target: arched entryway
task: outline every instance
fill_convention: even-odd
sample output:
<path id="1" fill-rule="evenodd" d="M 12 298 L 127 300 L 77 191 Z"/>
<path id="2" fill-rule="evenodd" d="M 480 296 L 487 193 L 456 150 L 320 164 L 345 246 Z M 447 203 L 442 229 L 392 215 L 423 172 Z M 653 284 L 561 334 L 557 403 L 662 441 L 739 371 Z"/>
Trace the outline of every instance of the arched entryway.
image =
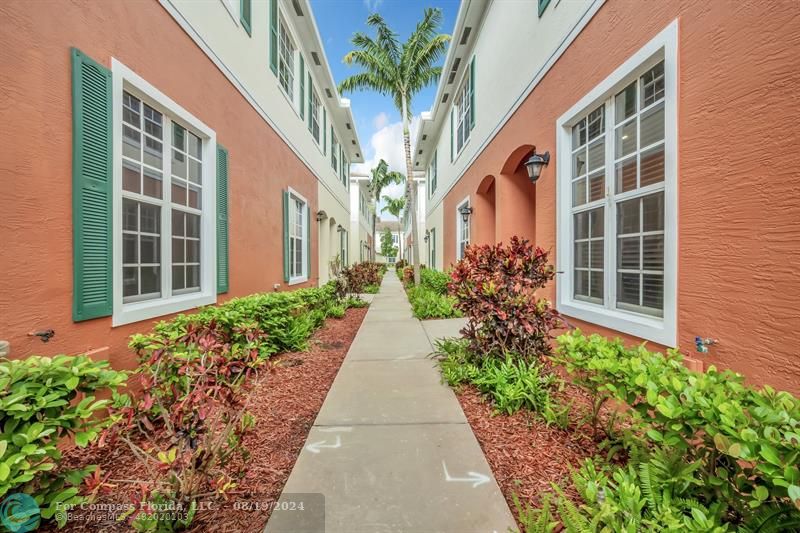
<path id="1" fill-rule="evenodd" d="M 495 177 L 491 175 L 487 175 L 481 182 L 476 190 L 475 197 L 473 204 L 472 227 L 473 232 L 472 241 L 477 244 L 494 244 L 496 241 L 496 192 Z"/>
<path id="2" fill-rule="evenodd" d="M 507 242 L 512 236 L 517 235 L 536 243 L 536 208 L 535 187 L 528 177 L 524 162 L 533 152 L 535 147 L 531 145 L 521 145 L 511 152 L 507 158 L 495 183 L 495 191 L 497 209 L 496 216 L 495 238 L 497 242 Z"/>

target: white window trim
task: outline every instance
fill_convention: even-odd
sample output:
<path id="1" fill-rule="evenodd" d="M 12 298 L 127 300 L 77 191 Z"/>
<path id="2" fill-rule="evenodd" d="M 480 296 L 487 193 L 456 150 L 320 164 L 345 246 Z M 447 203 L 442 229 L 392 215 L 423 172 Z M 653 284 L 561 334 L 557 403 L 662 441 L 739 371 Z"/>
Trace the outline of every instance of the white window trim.
<path id="1" fill-rule="evenodd" d="M 113 145 L 112 249 L 113 277 L 113 302 L 112 326 L 118 326 L 188 310 L 201 306 L 215 303 L 217 299 L 216 288 L 216 132 L 116 59 L 112 58 L 113 91 L 112 95 Z M 201 290 L 197 292 L 123 304 L 122 253 L 122 104 L 123 90 L 156 104 L 158 110 L 164 112 L 165 120 L 172 120 L 200 135 L 203 140 L 203 154 L 201 200 L 202 209 L 201 224 Z M 161 257 L 163 266 L 170 254 L 167 250 L 171 245 L 171 236 L 161 237 Z M 162 267 L 167 287 L 171 286 L 171 266 Z M 164 188 L 170 186 L 171 178 L 165 171 L 163 180 Z M 164 158 L 171 156 L 165 152 Z"/>
<path id="2" fill-rule="evenodd" d="M 315 95 L 318 103 L 316 106 L 310 106 L 308 112 L 312 115 L 312 110 L 316 107 L 316 120 L 319 131 L 319 138 L 314 137 L 313 131 L 309 131 L 312 139 L 321 154 L 323 153 L 322 146 L 323 133 L 322 114 L 323 104 L 316 85 L 316 81 L 312 74 L 311 79 L 311 85 L 308 89 L 312 94 L 311 100 L 313 105 Z"/>
<path id="3" fill-rule="evenodd" d="M 469 63 L 456 90 L 452 105 L 455 111 L 453 126 L 455 129 L 453 133 L 454 153 L 453 164 L 465 150 L 472 138 L 471 129 L 468 124 L 467 131 L 470 136 L 466 138 L 460 148 L 458 146 L 458 138 L 459 122 L 461 107 L 457 105 L 458 99 L 464 95 L 469 101 L 470 96 L 469 91 L 470 75 Z M 471 111 L 467 111 L 464 121 L 469 121 Z"/>
<path id="4" fill-rule="evenodd" d="M 302 265 L 302 275 L 289 278 L 288 285 L 293 285 L 306 282 L 309 278 L 309 274 L 308 270 L 310 262 L 310 258 L 305 256 L 305 254 L 308 254 L 311 231 L 310 210 L 310 205 L 307 199 L 293 188 L 287 187 L 291 202 L 292 197 L 304 203 L 305 228 L 305 233 L 303 242 L 304 250 L 304 258 Z M 291 273 L 291 261 L 294 259 L 290 257 L 290 275 Z M 286 222 L 291 223 L 288 217 Z M 289 229 L 287 226 L 286 230 L 288 233 Z"/>
<path id="5" fill-rule="evenodd" d="M 465 206 L 470 207 L 471 205 L 470 196 L 467 196 L 458 203 L 456 207 L 456 254 L 455 256 L 457 261 L 464 257 L 460 257 L 460 253 L 461 237 L 463 222 L 459 209 Z M 471 227 L 469 227 L 469 237 L 471 242 Z M 470 225 L 471 215 L 466 225 Z"/>
<path id="6" fill-rule="evenodd" d="M 671 347 L 677 346 L 678 201 L 677 195 L 678 183 L 677 175 L 678 163 L 677 111 L 678 21 L 674 20 L 654 38 L 633 55 L 589 93 L 558 119 L 556 124 L 558 161 L 557 192 L 557 268 L 561 273 L 557 283 L 557 309 L 565 315 Z M 657 318 L 580 301 L 573 298 L 571 220 L 571 127 L 573 122 L 638 77 L 643 66 L 658 56 L 663 56 L 665 76 L 665 170 L 664 196 L 665 208 L 664 231 L 664 307 L 663 318 Z M 606 243 L 612 237 L 606 232 Z"/>
<path id="7" fill-rule="evenodd" d="M 275 78 L 279 91 L 284 97 L 299 118 L 300 112 L 300 105 L 304 105 L 304 101 L 299 104 L 294 101 L 299 99 L 299 70 L 300 52 L 294 32 L 283 13 L 282 8 L 278 8 L 278 48 L 277 53 L 278 69 L 278 73 Z M 287 92 L 282 85 L 280 81 L 280 64 L 281 60 L 280 37 L 283 29 L 285 29 L 294 48 L 293 55 L 293 63 L 292 67 L 293 71 L 292 93 L 291 97 Z"/>

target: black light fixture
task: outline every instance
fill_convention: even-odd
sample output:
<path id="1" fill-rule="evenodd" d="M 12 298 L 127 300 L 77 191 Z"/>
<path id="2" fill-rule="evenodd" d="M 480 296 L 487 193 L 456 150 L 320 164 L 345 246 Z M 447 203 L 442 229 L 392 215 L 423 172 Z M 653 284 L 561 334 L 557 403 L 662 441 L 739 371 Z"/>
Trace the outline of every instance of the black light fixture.
<path id="1" fill-rule="evenodd" d="M 458 210 L 462 217 L 463 223 L 467 224 L 470 216 L 473 211 L 473 208 L 467 205 L 464 205 Z"/>
<path id="2" fill-rule="evenodd" d="M 317 212 L 316 216 L 316 220 L 319 221 L 323 221 L 328 218 L 328 217 L 327 213 L 323 210 L 321 210 Z"/>
<path id="3" fill-rule="evenodd" d="M 543 154 L 537 154 L 535 151 L 525 163 L 528 175 L 532 183 L 536 183 L 540 175 L 543 168 L 549 164 L 550 157 L 549 150 Z"/>
<path id="4" fill-rule="evenodd" d="M 344 229 L 340 223 L 338 226 L 337 224 L 337 232 L 341 233 L 344 232 Z"/>
<path id="5" fill-rule="evenodd" d="M 430 230 L 426 230 L 425 233 L 424 242 L 427 243 L 429 242 L 430 236 Z"/>

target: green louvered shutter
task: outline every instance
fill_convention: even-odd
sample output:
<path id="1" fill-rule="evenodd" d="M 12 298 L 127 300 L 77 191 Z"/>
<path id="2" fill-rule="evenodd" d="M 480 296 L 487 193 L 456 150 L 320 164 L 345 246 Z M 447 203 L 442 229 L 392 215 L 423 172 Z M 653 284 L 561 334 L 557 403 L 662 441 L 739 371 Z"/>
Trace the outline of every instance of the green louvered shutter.
<path id="1" fill-rule="evenodd" d="M 306 246 L 307 250 L 306 259 L 307 257 L 307 271 L 308 279 L 311 280 L 312 278 L 312 259 L 311 255 L 312 251 L 311 242 L 312 237 L 311 220 L 311 215 L 310 206 L 306 205 L 305 212 L 306 216 L 307 236 Z"/>
<path id="2" fill-rule="evenodd" d="M 290 197 L 288 191 L 283 191 L 283 263 L 284 281 L 288 282 L 290 278 L 290 257 L 289 234 L 289 205 Z"/>
<path id="3" fill-rule="evenodd" d="M 300 107 L 300 117 L 302 121 L 304 119 L 305 99 L 304 93 L 305 87 L 305 70 L 304 59 L 302 55 L 300 55 L 300 95 L 299 99 Z"/>
<path id="4" fill-rule="evenodd" d="M 228 186 L 229 176 L 228 151 L 218 143 L 217 148 L 217 270 L 217 294 L 227 293 L 229 289 L 229 238 L 228 207 Z"/>
<path id="5" fill-rule="evenodd" d="M 470 95 L 470 131 L 475 125 L 475 117 L 476 113 L 475 102 L 475 56 L 473 56 L 470 65 L 470 89 L 469 87 Z"/>
<path id="6" fill-rule="evenodd" d="M 322 141 L 323 155 L 327 154 L 326 153 L 327 141 L 327 127 L 326 110 L 327 109 L 323 108 L 323 119 L 322 134 L 323 136 Z"/>
<path id="7" fill-rule="evenodd" d="M 454 121 L 454 109 L 451 109 L 450 124 L 450 160 L 452 164 L 454 157 L 453 133 Z"/>
<path id="8" fill-rule="evenodd" d="M 72 51 L 73 162 L 73 321 L 79 321 L 112 315 L 113 310 L 112 269 L 112 78 L 110 70 L 97 63 L 73 47 Z"/>
<path id="9" fill-rule="evenodd" d="M 269 27 L 270 25 L 269 54 L 270 68 L 275 75 L 277 75 L 278 49 L 278 15 L 277 0 L 270 0 L 270 14 Z"/>
<path id="10" fill-rule="evenodd" d="M 252 0 L 240 0 L 240 21 L 243 27 L 246 31 L 249 36 L 252 36 L 251 22 L 252 14 L 251 12 L 252 8 Z"/>
<path id="11" fill-rule="evenodd" d="M 308 127 L 309 131 L 313 133 L 313 84 L 310 71 L 309 70 L 308 79 Z"/>

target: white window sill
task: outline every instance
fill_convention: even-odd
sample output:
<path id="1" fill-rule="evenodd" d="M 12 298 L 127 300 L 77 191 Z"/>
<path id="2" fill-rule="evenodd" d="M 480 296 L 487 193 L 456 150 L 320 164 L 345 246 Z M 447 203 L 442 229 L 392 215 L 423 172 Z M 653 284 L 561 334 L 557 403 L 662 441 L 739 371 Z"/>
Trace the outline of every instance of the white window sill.
<path id="1" fill-rule="evenodd" d="M 674 326 L 668 325 L 666 321 L 661 319 L 648 317 L 619 310 L 610 309 L 589 303 L 570 300 L 557 303 L 557 310 L 564 315 L 624 333 L 670 347 L 676 347 L 676 332 Z"/>
<path id="2" fill-rule="evenodd" d="M 148 320 L 216 303 L 217 298 L 216 293 L 199 293 L 195 292 L 167 298 L 149 300 L 121 305 L 121 309 L 115 312 L 112 317 L 112 327 Z"/>
<path id="3" fill-rule="evenodd" d="M 302 283 L 307 282 L 309 278 L 306 276 L 302 277 L 298 277 L 289 279 L 288 285 L 290 286 Z"/>

